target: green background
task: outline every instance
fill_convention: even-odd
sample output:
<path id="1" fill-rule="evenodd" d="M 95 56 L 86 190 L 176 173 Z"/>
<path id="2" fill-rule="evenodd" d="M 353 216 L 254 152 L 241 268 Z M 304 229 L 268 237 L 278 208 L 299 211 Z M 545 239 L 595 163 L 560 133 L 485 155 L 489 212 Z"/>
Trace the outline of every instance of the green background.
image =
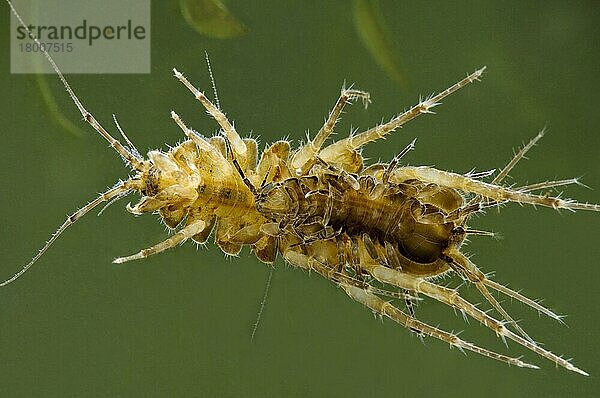
<path id="1" fill-rule="evenodd" d="M 465 249 L 485 272 L 496 271 L 495 279 L 543 301 L 550 307 L 568 315 L 567 328 L 507 299 L 505 304 L 531 335 L 557 354 L 565 353 L 592 375 L 588 378 L 569 373 L 511 343 L 508 351 L 492 332 L 473 321 L 467 324 L 444 305 L 426 299 L 418 308 L 419 317 L 448 330 L 465 330 L 461 337 L 541 365 L 541 371 L 514 368 L 470 353 L 466 356 L 429 337 L 424 343 L 394 322 L 374 320 L 371 313 L 324 279 L 277 262 L 266 307 L 254 341 L 249 340 L 269 270 L 245 250 L 238 258 L 226 258 L 212 243 L 198 250 L 192 243 L 141 262 L 116 265 L 110 261 L 163 239 L 167 234 L 155 215 L 135 218 L 123 209 L 130 197 L 107 210 L 100 219 L 92 213 L 70 229 L 24 278 L 0 291 L 0 396 L 83 396 L 337 396 L 591 396 L 600 391 L 599 326 L 598 308 L 600 214 L 572 213 L 512 205 L 473 220 L 474 227 L 500 232 L 505 239 L 477 238 Z M 181 140 L 181 133 L 168 116 L 172 108 L 200 132 L 212 133 L 217 126 L 170 73 L 174 65 L 200 87 L 211 91 L 203 53 L 209 51 L 222 105 L 241 132 L 260 136 L 263 144 L 288 136 L 296 144 L 308 130 L 317 131 L 345 81 L 371 92 L 373 102 L 367 111 L 356 105 L 349 109 L 337 131 L 342 137 L 352 126 L 367 128 L 415 103 L 419 95 L 441 90 L 484 64 L 489 68 L 482 81 L 448 98 L 435 115 L 423 116 L 386 140 L 367 147 L 366 157 L 387 160 L 417 136 L 417 148 L 406 161 L 461 172 L 502 167 L 515 149 L 547 124 L 550 133 L 513 174 L 515 183 L 579 176 L 596 191 L 569 186 L 567 195 L 583 201 L 600 202 L 599 74 L 600 10 L 595 2 L 407 2 L 381 1 L 381 8 L 409 86 L 400 88 L 382 71 L 360 41 L 352 22 L 352 2 L 230 1 L 228 7 L 250 30 L 244 37 L 230 40 L 211 39 L 194 32 L 182 18 L 176 1 L 152 2 L 152 73 L 148 75 L 74 75 L 67 78 L 96 117 L 114 132 L 110 113 L 117 113 L 121 124 L 140 149 L 164 148 Z M 74 137 L 58 126 L 44 104 L 33 76 L 9 75 L 8 7 L 1 3 L 0 112 L 2 151 L 0 158 L 0 276 L 9 277 L 32 256 L 69 213 L 127 174 L 119 158 L 82 122 L 83 137 Z M 62 112 L 77 124 L 80 116 L 54 76 L 47 78 Z M 461 289 L 474 302 L 483 301 L 472 288 Z M 446 279 L 449 285 L 458 286 L 458 279 Z"/>

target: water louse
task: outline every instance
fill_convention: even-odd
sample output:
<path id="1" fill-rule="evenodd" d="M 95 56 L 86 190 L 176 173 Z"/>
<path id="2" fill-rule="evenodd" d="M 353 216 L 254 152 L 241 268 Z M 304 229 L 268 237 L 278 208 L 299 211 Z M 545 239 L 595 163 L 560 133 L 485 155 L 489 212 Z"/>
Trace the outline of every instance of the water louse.
<path id="1" fill-rule="evenodd" d="M 550 207 L 556 209 L 600 211 L 600 206 L 545 195 L 544 190 L 580 182 L 576 179 L 557 180 L 506 188 L 501 182 L 543 135 L 543 130 L 520 150 L 500 172 L 457 174 L 429 167 L 401 166 L 401 158 L 414 147 L 414 141 L 389 162 L 364 166 L 360 150 L 368 143 L 382 138 L 422 114 L 429 113 L 444 98 L 480 78 L 485 68 L 480 69 L 438 94 L 425 99 L 389 121 L 325 146 L 345 106 L 356 100 L 369 104 L 369 94 L 360 90 L 343 88 L 324 125 L 315 136 L 295 150 L 284 140 L 271 144 L 260 154 L 256 140 L 241 137 L 220 108 L 175 69 L 173 74 L 193 95 L 220 126 L 222 134 L 207 138 L 188 127 L 179 115 L 172 111 L 171 116 L 187 139 L 165 152 L 156 150 L 143 157 L 117 124 L 125 144 L 114 138 L 82 104 L 48 53 L 44 52 L 85 120 L 106 140 L 132 170 L 132 174 L 68 217 L 37 255 L 20 271 L 0 285 L 5 286 L 24 274 L 66 229 L 91 210 L 106 202 L 110 203 L 135 191 L 142 195 L 138 204 L 126 207 L 132 214 L 157 213 L 168 227 L 178 231 L 164 241 L 131 255 L 115 259 L 116 264 L 145 258 L 190 240 L 203 244 L 214 233 L 216 244 L 227 254 L 238 254 L 243 246 L 249 246 L 260 261 L 271 265 L 279 254 L 292 265 L 317 272 L 341 288 L 353 299 L 421 335 L 431 336 L 457 347 L 517 366 L 535 368 L 532 364 L 472 344 L 453 334 L 419 321 L 414 311 L 413 302 L 423 295 L 446 304 L 479 321 L 503 339 L 509 339 L 565 368 L 585 375 L 584 371 L 535 343 L 492 294 L 494 289 L 559 321 L 561 317 L 530 299 L 490 279 L 460 250 L 466 236 L 490 234 L 467 227 L 470 215 L 511 202 Z M 476 287 L 500 317 L 496 319 L 460 296 L 457 290 L 441 287 L 434 277 L 453 272 Z M 405 302 L 406 310 L 398 308 L 397 301 Z"/>

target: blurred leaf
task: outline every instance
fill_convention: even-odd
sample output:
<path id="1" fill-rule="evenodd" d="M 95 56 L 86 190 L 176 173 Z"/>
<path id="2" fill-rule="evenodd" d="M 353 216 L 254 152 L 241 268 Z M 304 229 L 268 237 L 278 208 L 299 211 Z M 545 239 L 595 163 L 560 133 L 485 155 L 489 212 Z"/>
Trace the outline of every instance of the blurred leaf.
<path id="1" fill-rule="evenodd" d="M 363 43 L 374 58 L 376 62 L 388 76 L 402 87 L 406 87 L 408 81 L 401 71 L 398 58 L 394 52 L 394 48 L 387 29 L 377 0 L 354 0 L 353 11 L 354 24 Z"/>
<path id="2" fill-rule="evenodd" d="M 62 127 L 71 134 L 80 138 L 83 134 L 82 130 L 78 127 L 62 113 L 48 84 L 45 74 L 39 73 L 35 75 L 35 80 L 42 95 L 42 98 L 54 120 Z"/>
<path id="3" fill-rule="evenodd" d="M 229 11 L 222 1 L 218 0 L 180 0 L 180 7 L 183 15 L 188 24 L 198 32 L 209 37 L 221 39 L 232 38 L 240 36 L 247 32 L 246 26 L 235 18 Z"/>
<path id="4" fill-rule="evenodd" d="M 46 74 L 41 73 L 41 62 L 47 62 L 42 56 L 32 58 L 34 68 L 39 72 L 34 75 L 35 81 L 41 93 L 44 102 L 52 118 L 63 128 L 69 133 L 76 137 L 80 137 L 84 135 L 83 131 L 63 114 L 55 99 L 55 97 L 48 83 Z M 39 2 L 34 2 L 31 4 L 32 10 L 31 15 L 33 21 L 36 21 L 39 13 Z"/>

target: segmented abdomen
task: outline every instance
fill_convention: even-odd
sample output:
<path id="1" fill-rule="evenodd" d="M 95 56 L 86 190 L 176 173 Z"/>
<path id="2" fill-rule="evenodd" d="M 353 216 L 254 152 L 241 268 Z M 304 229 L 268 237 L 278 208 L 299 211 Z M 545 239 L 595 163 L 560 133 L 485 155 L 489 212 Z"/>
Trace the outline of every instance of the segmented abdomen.
<path id="1" fill-rule="evenodd" d="M 356 176 L 328 173 L 313 176 L 289 179 L 266 186 L 257 199 L 257 209 L 268 219 L 279 224 L 282 232 L 297 235 L 309 244 L 320 239 L 337 239 L 341 256 L 352 256 L 352 246 L 362 242 L 373 260 L 381 261 L 393 268 L 401 268 L 419 275 L 433 275 L 447 270 L 447 264 L 441 260 L 443 251 L 452 243 L 463 241 L 454 237 L 460 232 L 453 221 L 448 221 L 448 215 L 463 204 L 462 198 L 456 191 L 430 184 L 424 184 L 414 180 L 400 183 L 385 183 L 370 175 Z"/>

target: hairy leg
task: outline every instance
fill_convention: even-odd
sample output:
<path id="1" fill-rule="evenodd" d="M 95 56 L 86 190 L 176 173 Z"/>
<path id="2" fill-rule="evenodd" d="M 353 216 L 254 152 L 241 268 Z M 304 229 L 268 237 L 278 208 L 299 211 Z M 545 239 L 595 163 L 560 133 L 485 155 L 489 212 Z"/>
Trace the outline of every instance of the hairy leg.
<path id="1" fill-rule="evenodd" d="M 410 166 L 397 168 L 390 179 L 394 182 L 400 182 L 412 179 L 416 179 L 425 183 L 432 183 L 465 192 L 475 194 L 494 202 L 504 202 L 508 201 L 534 205 L 539 205 L 556 209 L 600 211 L 600 204 L 581 203 L 571 200 L 532 194 L 484 182 L 455 173 L 438 170 L 434 168 L 423 166 L 416 167 Z"/>
<path id="2" fill-rule="evenodd" d="M 490 316 L 460 296 L 456 290 L 445 288 L 422 278 L 418 278 L 380 265 L 363 263 L 362 266 L 376 279 L 381 282 L 405 289 L 416 294 L 423 294 L 452 307 L 455 308 L 477 320 L 493 331 L 504 340 L 507 338 L 564 368 L 587 376 L 587 373 L 571 364 L 570 362 L 560 357 L 532 342 L 512 332 L 501 322 Z"/>
<path id="3" fill-rule="evenodd" d="M 113 262 L 116 263 L 123 263 L 128 261 L 142 259 L 154 255 L 171 248 L 186 241 L 186 240 L 199 233 L 206 227 L 206 223 L 201 220 L 192 222 L 182 229 L 164 241 L 157 244 L 146 249 L 144 249 L 137 253 L 129 256 L 116 258 Z"/>
<path id="4" fill-rule="evenodd" d="M 174 75 L 178 80 L 186 86 L 195 97 L 205 108 L 208 114 L 221 126 L 224 134 L 231 143 L 236 157 L 242 160 L 242 164 L 246 162 L 246 146 L 233 125 L 227 118 L 224 113 L 207 98 L 205 94 L 200 91 L 189 82 L 182 73 L 175 69 L 173 69 Z"/>
<path id="5" fill-rule="evenodd" d="M 319 152 L 319 156 L 330 163 L 335 163 L 347 165 L 355 165 L 357 152 L 360 148 L 368 143 L 383 138 L 389 134 L 420 115 L 426 113 L 434 113 L 430 110 L 441 103 L 439 102 L 444 98 L 472 82 L 477 81 L 485 69 L 485 67 L 476 71 L 447 89 L 434 96 L 421 101 L 416 105 L 405 112 L 391 119 L 389 122 L 381 124 L 361 133 L 336 142 L 330 145 Z M 351 169 L 346 169 L 349 171 L 355 171 Z"/>
<path id="6" fill-rule="evenodd" d="M 313 140 L 309 140 L 304 146 L 300 147 L 293 157 L 290 164 L 292 169 L 299 175 L 303 175 L 310 168 L 326 139 L 331 135 L 336 124 L 339 120 L 345 105 L 350 104 L 355 99 L 361 99 L 366 107 L 370 101 L 370 97 L 368 93 L 362 91 L 344 88 L 325 122 Z"/>
<path id="7" fill-rule="evenodd" d="M 383 315 L 412 331 L 416 331 L 417 333 L 430 336 L 436 338 L 462 350 L 469 350 L 484 356 L 512 365 L 529 368 L 538 369 L 537 366 L 524 362 L 519 359 L 506 356 L 483 348 L 460 339 L 457 335 L 429 325 L 405 313 L 389 302 L 382 299 L 368 290 L 351 285 L 341 283 L 339 284 L 351 298 L 363 304 L 368 307 L 376 313 Z"/>

